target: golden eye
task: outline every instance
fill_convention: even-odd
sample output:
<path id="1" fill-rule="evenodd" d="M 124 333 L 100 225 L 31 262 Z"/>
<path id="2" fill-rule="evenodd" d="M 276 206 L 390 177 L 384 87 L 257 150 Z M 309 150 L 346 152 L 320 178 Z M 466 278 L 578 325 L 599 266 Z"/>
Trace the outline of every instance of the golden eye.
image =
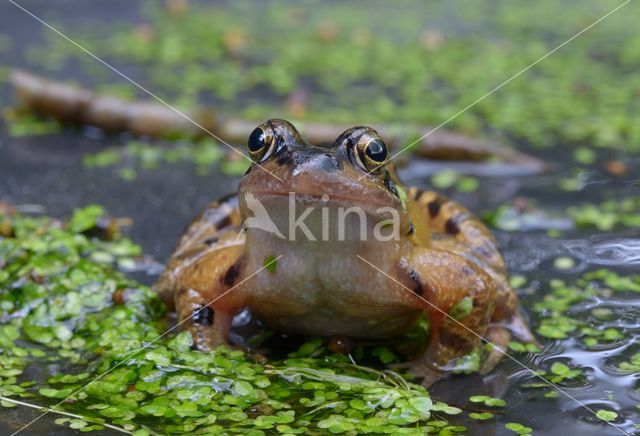
<path id="1" fill-rule="evenodd" d="M 266 161 L 272 153 L 275 145 L 274 137 L 270 128 L 261 126 L 253 130 L 248 139 L 248 148 L 249 154 L 253 161 L 259 163 Z"/>
<path id="2" fill-rule="evenodd" d="M 383 165 L 386 161 L 388 156 L 388 152 L 386 144 L 379 138 L 362 137 L 356 146 L 356 153 L 355 153 L 358 163 L 365 171 L 369 172 L 374 171 Z"/>

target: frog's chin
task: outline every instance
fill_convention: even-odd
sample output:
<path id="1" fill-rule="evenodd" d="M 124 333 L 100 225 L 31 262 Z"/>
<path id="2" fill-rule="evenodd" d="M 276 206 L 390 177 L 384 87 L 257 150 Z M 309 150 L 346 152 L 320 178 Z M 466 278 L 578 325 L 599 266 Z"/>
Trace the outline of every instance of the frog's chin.
<path id="1" fill-rule="evenodd" d="M 276 236 L 291 240 L 330 241 L 340 242 L 345 241 L 375 241 L 398 240 L 408 233 L 410 226 L 406 212 L 391 205 L 362 204 L 362 200 L 345 196 L 341 197 L 311 194 L 264 192 L 247 194 L 240 201 L 241 214 L 247 230 L 255 229 L 269 232 Z"/>

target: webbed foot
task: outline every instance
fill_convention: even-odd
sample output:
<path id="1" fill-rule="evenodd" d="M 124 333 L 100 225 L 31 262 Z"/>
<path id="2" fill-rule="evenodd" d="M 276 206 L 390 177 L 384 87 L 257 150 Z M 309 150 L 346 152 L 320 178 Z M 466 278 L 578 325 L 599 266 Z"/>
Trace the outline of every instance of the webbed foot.
<path id="1" fill-rule="evenodd" d="M 426 363 L 424 359 L 418 358 L 410 361 L 388 365 L 391 368 L 395 370 L 397 369 L 404 370 L 414 377 L 419 381 L 421 385 L 427 388 L 439 381 L 447 376 L 447 372 L 436 368 L 432 364 Z"/>

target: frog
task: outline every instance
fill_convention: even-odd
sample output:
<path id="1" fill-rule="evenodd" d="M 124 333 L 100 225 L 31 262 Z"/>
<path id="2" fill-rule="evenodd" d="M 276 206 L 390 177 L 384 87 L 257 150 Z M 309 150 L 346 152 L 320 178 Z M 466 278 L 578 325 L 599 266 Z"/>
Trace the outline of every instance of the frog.
<path id="1" fill-rule="evenodd" d="M 486 374 L 499 362 L 513 333 L 526 342 L 535 342 L 521 312 L 517 294 L 509 284 L 506 265 L 493 233 L 467 208 L 435 191 L 403 186 L 396 173 L 387 144 L 374 128 L 359 125 L 342 132 L 333 143 L 308 144 L 291 122 L 271 118 L 249 134 L 247 151 L 252 163 L 238 185 L 238 191 L 208 205 L 185 230 L 155 288 L 177 317 L 177 326 L 191 334 L 193 348 L 204 351 L 227 345 L 234 316 L 246 309 L 269 328 L 286 333 L 392 341 L 414 328 L 422 316 L 427 318 L 429 326 L 427 345 L 418 355 L 400 365 L 428 386 L 452 372 L 457 359 L 477 349 L 486 342 L 494 345 L 480 370 Z"/>

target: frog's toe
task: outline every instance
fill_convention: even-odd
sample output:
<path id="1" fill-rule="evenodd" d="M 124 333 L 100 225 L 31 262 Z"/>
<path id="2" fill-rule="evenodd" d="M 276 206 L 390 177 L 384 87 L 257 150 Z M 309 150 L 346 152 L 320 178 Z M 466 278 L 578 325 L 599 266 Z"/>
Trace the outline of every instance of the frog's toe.
<path id="1" fill-rule="evenodd" d="M 446 373 L 426 363 L 421 359 L 417 359 L 411 361 L 388 365 L 390 368 L 404 370 L 414 377 L 423 386 L 428 388 L 429 387 L 438 381 L 446 377 Z"/>
<path id="2" fill-rule="evenodd" d="M 487 357 L 480 368 L 480 374 L 486 374 L 495 368 L 505 354 L 511 337 L 510 331 L 501 325 L 490 325 L 484 337 L 493 346 Z"/>
<path id="3" fill-rule="evenodd" d="M 252 350 L 248 352 L 247 353 L 247 357 L 253 362 L 257 364 L 264 365 L 268 364 L 268 359 L 265 354 L 264 354 L 257 350 Z M 246 351 L 244 349 L 238 348 L 244 351 Z"/>
<path id="4" fill-rule="evenodd" d="M 434 384 L 440 380 L 446 377 L 447 374 L 432 367 L 424 365 L 416 365 L 409 368 L 409 373 L 413 375 L 416 379 L 420 380 L 420 384 L 426 388 L 427 388 Z"/>
<path id="5" fill-rule="evenodd" d="M 524 343 L 530 343 L 535 345 L 541 347 L 540 343 L 537 340 L 531 331 L 526 321 L 521 313 L 518 311 L 508 319 L 500 323 L 505 327 L 510 330 L 513 335 L 519 340 Z"/>

